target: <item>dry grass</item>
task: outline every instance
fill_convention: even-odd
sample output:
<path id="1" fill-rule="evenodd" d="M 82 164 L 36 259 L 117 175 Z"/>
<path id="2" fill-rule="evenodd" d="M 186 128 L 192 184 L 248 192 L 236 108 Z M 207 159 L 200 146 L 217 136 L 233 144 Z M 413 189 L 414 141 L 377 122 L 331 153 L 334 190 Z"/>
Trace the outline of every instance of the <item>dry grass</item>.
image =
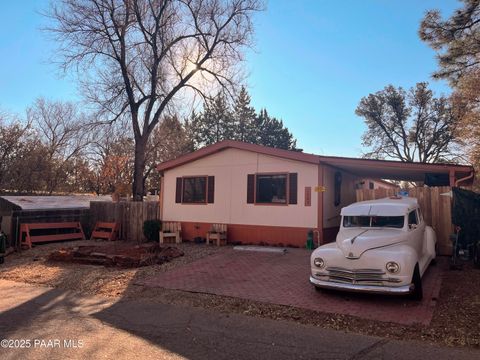
<path id="1" fill-rule="evenodd" d="M 165 271 L 215 253 L 224 249 L 211 246 L 189 244 L 187 243 L 176 245 L 186 254 L 182 257 L 177 258 L 167 263 L 138 268 L 128 269 L 69 263 L 52 262 L 47 260 L 49 254 L 56 249 L 82 245 L 109 246 L 108 242 L 95 242 L 88 240 L 82 241 L 69 242 L 41 245 L 30 250 L 10 255 L 1 269 L 0 278 L 21 282 L 78 290 L 86 293 L 112 297 L 122 296 L 128 289 L 134 280 L 147 278 L 159 272 Z"/>

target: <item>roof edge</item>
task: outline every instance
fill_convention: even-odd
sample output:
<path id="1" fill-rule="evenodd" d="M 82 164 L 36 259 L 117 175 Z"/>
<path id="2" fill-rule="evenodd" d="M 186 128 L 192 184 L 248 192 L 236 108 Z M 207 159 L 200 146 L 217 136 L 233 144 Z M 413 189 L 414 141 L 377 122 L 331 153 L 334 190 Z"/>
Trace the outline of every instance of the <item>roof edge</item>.
<path id="1" fill-rule="evenodd" d="M 411 162 L 404 162 L 396 160 L 379 159 L 359 158 L 332 156 L 318 155 L 320 162 L 331 166 L 334 161 L 338 165 L 349 163 L 353 161 L 357 163 L 373 164 L 378 163 L 387 166 L 391 165 L 393 167 L 427 167 L 433 169 L 439 169 L 454 168 L 460 171 L 470 172 L 474 171 L 474 167 L 470 165 L 461 164 L 445 163 L 433 163 Z"/>
<path id="2" fill-rule="evenodd" d="M 392 160 L 376 159 L 370 159 L 346 157 L 330 156 L 310 154 L 297 151 L 281 149 L 231 140 L 224 140 L 216 143 L 157 165 L 156 169 L 161 172 L 183 165 L 189 162 L 197 160 L 229 148 L 243 150 L 286 159 L 291 160 L 314 164 L 323 164 L 333 166 L 339 166 L 354 162 L 357 164 L 363 163 L 367 165 L 380 164 L 387 167 L 393 167 L 397 168 L 401 167 L 436 170 L 455 169 L 456 171 L 469 173 L 474 172 L 473 166 L 447 163 L 430 163 L 410 162 L 410 163 Z"/>
<path id="3" fill-rule="evenodd" d="M 186 163 L 200 159 L 207 156 L 221 151 L 230 148 L 259 153 L 291 160 L 315 164 L 319 164 L 319 155 L 309 154 L 297 151 L 287 150 L 263 146 L 263 145 L 252 144 L 233 140 L 223 140 L 223 141 L 213 144 L 171 160 L 162 163 L 156 166 L 158 171 L 163 171 L 186 164 Z"/>

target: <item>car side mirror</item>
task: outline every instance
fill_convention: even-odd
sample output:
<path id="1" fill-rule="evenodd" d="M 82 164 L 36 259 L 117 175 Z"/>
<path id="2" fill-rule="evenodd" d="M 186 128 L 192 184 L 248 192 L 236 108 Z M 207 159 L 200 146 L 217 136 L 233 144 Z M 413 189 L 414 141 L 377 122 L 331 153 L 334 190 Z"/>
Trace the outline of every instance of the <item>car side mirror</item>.
<path id="1" fill-rule="evenodd" d="M 416 229 L 418 225 L 416 224 L 409 224 L 410 231 L 411 230 L 412 230 Z"/>

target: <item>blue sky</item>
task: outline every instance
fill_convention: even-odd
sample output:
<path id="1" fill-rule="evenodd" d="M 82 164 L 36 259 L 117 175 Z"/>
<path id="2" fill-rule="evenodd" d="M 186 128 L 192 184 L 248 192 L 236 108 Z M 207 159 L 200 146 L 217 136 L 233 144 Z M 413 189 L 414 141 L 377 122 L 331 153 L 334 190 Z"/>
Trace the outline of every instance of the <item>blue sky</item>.
<path id="1" fill-rule="evenodd" d="M 427 9 L 440 8 L 446 16 L 461 4 L 455 0 L 401 0 L 346 0 L 342 1 L 326 0 L 270 0 L 266 11 L 256 16 L 256 48 L 247 54 L 248 83 L 253 105 L 257 108 L 265 107 L 271 115 L 281 118 L 298 140 L 297 144 L 307 152 L 343 156 L 359 156 L 361 152 L 361 135 L 365 129 L 362 120 L 353 113 L 361 98 L 390 84 L 408 88 L 420 81 L 429 81 L 438 94 L 450 92 L 446 82 L 432 81 L 429 76 L 436 68 L 434 52 L 418 38 L 417 32 L 420 20 Z M 39 96 L 62 100 L 75 100 L 79 98 L 74 80 L 70 77 L 61 77 L 57 66 L 52 62 L 54 45 L 39 29 L 46 21 L 38 12 L 49 4 L 46 0 L 28 1 L 4 1 L 0 16 L 0 109 L 21 113 Z"/>

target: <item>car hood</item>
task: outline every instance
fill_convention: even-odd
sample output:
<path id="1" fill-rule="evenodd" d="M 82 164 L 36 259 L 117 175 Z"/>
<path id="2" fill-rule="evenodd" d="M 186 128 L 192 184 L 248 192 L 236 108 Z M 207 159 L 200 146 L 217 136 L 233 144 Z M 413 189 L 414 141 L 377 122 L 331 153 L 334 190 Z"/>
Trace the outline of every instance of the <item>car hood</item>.
<path id="1" fill-rule="evenodd" d="M 344 229 L 338 233 L 336 242 L 338 247 L 342 252 L 345 257 L 352 258 L 358 258 L 366 251 L 371 249 L 378 248 L 395 244 L 402 242 L 404 239 L 402 230 L 398 229 L 374 229 L 357 228 L 353 229 Z"/>

